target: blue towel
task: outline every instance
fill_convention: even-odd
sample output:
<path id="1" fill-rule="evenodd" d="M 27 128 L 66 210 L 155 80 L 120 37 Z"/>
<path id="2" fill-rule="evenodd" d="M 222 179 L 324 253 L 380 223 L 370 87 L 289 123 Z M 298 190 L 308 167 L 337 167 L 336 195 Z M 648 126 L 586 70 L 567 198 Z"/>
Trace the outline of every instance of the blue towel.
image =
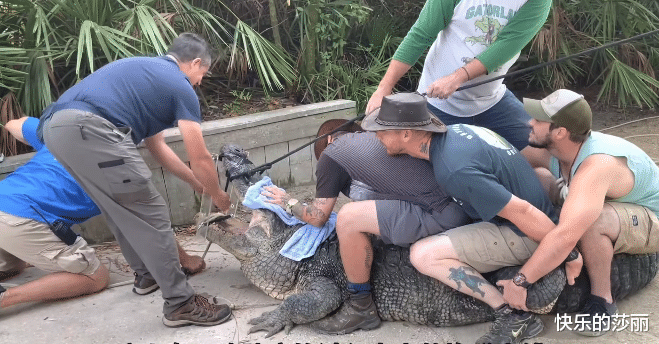
<path id="1" fill-rule="evenodd" d="M 321 229 L 320 228 L 307 224 L 297 230 L 286 243 L 279 252 L 282 255 L 293 260 L 298 261 L 311 256 L 314 255 L 317 249 L 332 233 L 335 229 L 337 215 L 333 211 L 328 220 Z"/>
<path id="2" fill-rule="evenodd" d="M 306 224 L 297 230 L 285 244 L 282 248 L 279 253 L 287 258 L 298 261 L 313 255 L 321 243 L 326 240 L 335 229 L 336 221 L 336 213 L 332 212 L 329 219 L 321 229 L 308 224 Z M 267 209 L 272 211 L 280 217 L 287 225 L 292 226 L 299 224 L 306 223 L 289 214 L 281 207 L 275 204 L 265 202 L 266 197 L 261 194 L 263 186 L 274 186 L 270 178 L 266 176 L 260 181 L 250 187 L 246 193 L 242 204 L 251 209 Z"/>

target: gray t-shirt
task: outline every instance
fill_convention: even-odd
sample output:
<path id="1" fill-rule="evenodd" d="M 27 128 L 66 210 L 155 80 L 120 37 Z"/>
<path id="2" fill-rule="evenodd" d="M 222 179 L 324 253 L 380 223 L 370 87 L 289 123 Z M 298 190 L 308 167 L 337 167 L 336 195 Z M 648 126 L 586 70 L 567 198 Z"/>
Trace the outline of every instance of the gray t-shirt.
<path id="1" fill-rule="evenodd" d="M 317 180 L 316 198 L 336 198 L 341 191 L 350 198 L 361 190 L 355 190 L 363 187 L 369 188 L 376 194 L 369 199 L 395 199 L 409 201 L 429 210 L 442 211 L 450 204 L 455 211 L 457 216 L 462 216 L 463 211 L 440 187 L 435 180 L 432 167 L 428 161 L 418 159 L 405 155 L 392 157 L 388 155 L 385 148 L 379 141 L 374 133 L 370 132 L 347 133 L 339 137 L 324 150 L 319 159 L 316 172 Z"/>

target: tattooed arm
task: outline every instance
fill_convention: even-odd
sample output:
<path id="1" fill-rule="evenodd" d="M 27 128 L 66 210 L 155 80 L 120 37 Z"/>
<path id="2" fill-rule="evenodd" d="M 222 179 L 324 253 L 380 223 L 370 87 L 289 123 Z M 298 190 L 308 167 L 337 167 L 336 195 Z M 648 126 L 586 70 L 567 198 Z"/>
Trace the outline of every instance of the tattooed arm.
<path id="1" fill-rule="evenodd" d="M 319 228 L 325 224 L 329 218 L 337 199 L 338 198 L 316 198 L 308 205 L 304 205 L 299 202 L 291 208 L 294 216 L 303 221 Z M 267 186 L 262 193 L 265 196 L 269 198 L 264 200 L 266 202 L 278 205 L 285 209 L 292 197 L 283 190 L 276 187 Z"/>
<path id="2" fill-rule="evenodd" d="M 336 202 L 336 198 L 316 198 L 308 205 L 304 205 L 299 203 L 292 207 L 292 211 L 293 215 L 305 222 L 320 228 L 327 222 L 334 206 Z"/>

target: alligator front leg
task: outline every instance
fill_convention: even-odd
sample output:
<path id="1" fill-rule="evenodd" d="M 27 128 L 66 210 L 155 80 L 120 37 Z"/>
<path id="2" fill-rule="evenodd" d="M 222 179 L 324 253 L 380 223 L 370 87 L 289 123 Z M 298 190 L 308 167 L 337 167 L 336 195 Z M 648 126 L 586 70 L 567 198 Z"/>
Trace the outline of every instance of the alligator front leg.
<path id="1" fill-rule="evenodd" d="M 262 315 L 249 321 L 249 324 L 254 325 L 250 328 L 249 333 L 260 331 L 268 331 L 265 337 L 267 338 L 275 334 L 284 329 L 287 335 L 295 324 L 306 324 L 324 317 L 339 307 L 342 301 L 341 293 L 339 288 L 333 280 L 325 277 L 310 277 L 306 283 L 301 283 L 301 291 L 288 297 L 275 310 L 263 313 Z"/>

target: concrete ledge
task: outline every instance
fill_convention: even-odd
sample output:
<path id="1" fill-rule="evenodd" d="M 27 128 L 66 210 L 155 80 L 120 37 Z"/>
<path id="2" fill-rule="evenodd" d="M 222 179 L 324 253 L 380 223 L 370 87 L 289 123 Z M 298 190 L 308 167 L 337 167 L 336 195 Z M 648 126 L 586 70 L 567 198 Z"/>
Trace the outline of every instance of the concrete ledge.
<path id="1" fill-rule="evenodd" d="M 225 144 L 238 144 L 249 152 L 249 158 L 256 166 L 272 161 L 313 140 L 320 125 L 328 119 L 339 118 L 351 119 L 356 116 L 356 102 L 347 100 L 337 100 L 326 102 L 292 107 L 232 118 L 203 122 L 201 125 L 206 145 L 212 154 L 217 154 Z M 169 206 L 172 225 L 185 225 L 193 222 L 193 217 L 199 209 L 198 200 L 201 195 L 196 195 L 192 188 L 162 168 L 143 145 L 139 145 L 139 151 L 152 172 L 152 181 Z M 275 184 L 285 187 L 312 184 L 315 179 L 315 158 L 312 147 L 309 146 L 274 165 L 266 174 L 270 176 Z M 91 243 L 103 242 L 114 239 L 101 215 L 83 223 L 77 230 Z M 189 164 L 188 156 L 180 132 L 176 127 L 164 131 L 165 140 L 172 150 L 185 162 Z M 31 159 L 34 153 L 6 158 L 0 165 L 0 181 Z M 222 187 L 225 183 L 224 170 L 219 171 Z"/>

